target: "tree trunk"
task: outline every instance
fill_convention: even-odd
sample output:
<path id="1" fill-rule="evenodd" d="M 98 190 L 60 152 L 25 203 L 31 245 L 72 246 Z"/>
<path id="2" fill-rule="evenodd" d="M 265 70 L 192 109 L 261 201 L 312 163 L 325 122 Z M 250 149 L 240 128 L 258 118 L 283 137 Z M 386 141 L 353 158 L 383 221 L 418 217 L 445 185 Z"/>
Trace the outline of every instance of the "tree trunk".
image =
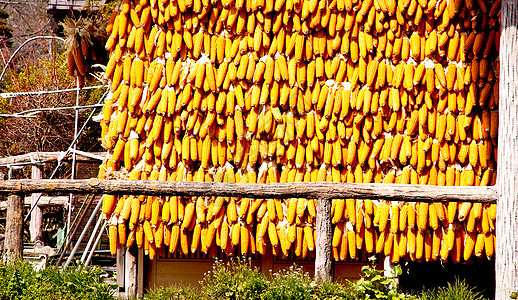
<path id="1" fill-rule="evenodd" d="M 317 203 L 316 228 L 316 239 L 315 246 L 316 250 L 315 269 L 315 281 L 333 281 L 334 277 L 333 270 L 332 247 L 331 248 L 332 240 L 332 235 L 333 235 L 331 223 L 331 199 L 319 199 Z"/>
<path id="2" fill-rule="evenodd" d="M 16 194 L 8 196 L 8 204 L 6 226 L 6 230 L 4 244 L 4 260 L 21 259 L 23 254 L 23 243 L 22 239 L 23 229 L 23 195 Z"/>
<path id="3" fill-rule="evenodd" d="M 498 158 L 498 177 L 497 182 L 498 198 L 496 228 L 495 272 L 496 276 L 496 299 L 509 299 L 512 292 L 518 291 L 518 157 L 518 32 L 518 3 L 513 0 L 503 0 L 501 6 L 500 72 L 499 87 L 500 96 L 499 109 Z"/>

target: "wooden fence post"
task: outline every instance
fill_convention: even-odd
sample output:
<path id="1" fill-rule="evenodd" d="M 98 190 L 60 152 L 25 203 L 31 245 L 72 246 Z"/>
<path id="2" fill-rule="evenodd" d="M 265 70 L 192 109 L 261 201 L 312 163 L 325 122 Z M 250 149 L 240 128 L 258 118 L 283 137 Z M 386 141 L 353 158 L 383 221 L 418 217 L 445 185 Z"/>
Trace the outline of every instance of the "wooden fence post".
<path id="1" fill-rule="evenodd" d="M 119 289 L 118 293 L 120 298 L 133 298 L 137 297 L 137 284 L 138 286 L 137 277 L 137 257 L 138 253 L 136 249 L 128 248 L 125 246 L 120 246 L 117 251 L 117 267 L 116 276 L 117 282 Z"/>
<path id="2" fill-rule="evenodd" d="M 136 284 L 136 294 L 137 298 L 139 298 L 143 297 L 144 293 L 144 263 L 145 256 L 144 255 L 144 249 L 138 249 L 137 260 L 137 268 L 136 273 L 137 277 Z"/>
<path id="3" fill-rule="evenodd" d="M 137 284 L 138 286 L 137 278 L 138 274 L 137 273 L 137 258 L 138 252 L 134 249 L 123 247 L 126 248 L 125 253 L 125 263 L 124 270 L 125 268 L 124 274 L 125 296 L 129 298 L 136 297 L 137 295 Z"/>
<path id="4" fill-rule="evenodd" d="M 498 196 L 496 231 L 495 271 L 496 291 L 495 299 L 509 299 L 511 293 L 518 291 L 518 3 L 514 0 L 504 0 L 501 4 L 500 73 L 499 86 L 499 120 L 498 143 L 498 162 L 497 166 L 498 172 L 497 186 Z"/>
<path id="5" fill-rule="evenodd" d="M 315 249 L 316 254 L 315 265 L 315 281 L 332 281 L 334 276 L 333 271 L 333 263 L 331 247 L 332 241 L 331 210 L 331 199 L 318 199 L 317 202 L 316 227 L 316 236 Z"/>
<path id="6" fill-rule="evenodd" d="M 37 204 L 33 209 L 30 216 L 30 235 L 31 241 L 35 242 L 42 241 L 42 219 L 43 217 L 42 210 Z M 37 165 L 33 165 L 31 168 L 31 179 L 42 179 L 42 175 L 41 166 Z M 35 205 L 36 201 L 41 197 L 42 193 L 33 193 L 31 197 L 31 207 Z"/>
<path id="7" fill-rule="evenodd" d="M 4 243 L 4 250 L 3 259 L 6 260 L 17 259 L 21 259 L 23 254 L 23 242 L 22 238 L 23 230 L 23 208 L 24 194 L 13 194 L 8 197 L 7 215 L 6 222 L 5 238 Z"/>

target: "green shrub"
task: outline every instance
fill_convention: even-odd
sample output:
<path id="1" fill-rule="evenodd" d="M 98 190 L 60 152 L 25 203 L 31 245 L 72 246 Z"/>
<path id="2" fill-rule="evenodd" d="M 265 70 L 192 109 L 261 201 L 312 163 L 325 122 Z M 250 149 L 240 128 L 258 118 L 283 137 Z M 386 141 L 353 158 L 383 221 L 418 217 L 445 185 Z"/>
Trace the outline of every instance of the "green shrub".
<path id="1" fill-rule="evenodd" d="M 302 267 L 298 267 L 294 265 L 271 275 L 267 290 L 263 295 L 262 299 L 267 300 L 280 300 L 299 299 L 303 300 L 318 299 L 350 299 L 352 297 L 345 287 L 339 284 L 331 282 L 315 282 L 309 274 L 309 273 L 303 271 Z"/>
<path id="2" fill-rule="evenodd" d="M 338 299 L 354 299 L 347 288 L 340 284 L 331 282 L 318 283 L 314 281 L 308 273 L 303 271 L 301 267 L 293 266 L 275 273 L 266 275 L 251 265 L 251 261 L 244 259 L 235 259 L 228 262 L 216 261 L 212 270 L 206 273 L 204 278 L 200 283 L 199 291 L 192 287 L 184 287 L 180 286 L 164 287 L 149 291 L 145 295 L 145 300 L 170 300 L 193 299 L 197 300 L 222 299 L 231 299 L 284 300 L 295 299 L 299 300 Z"/>
<path id="3" fill-rule="evenodd" d="M 114 286 L 105 282 L 106 273 L 98 267 L 89 269 L 83 268 L 74 269 L 70 268 L 62 272 L 58 269 L 53 267 L 38 271 L 34 271 L 31 265 L 27 262 L 13 262 L 9 263 L 0 263 L 0 300 L 51 299 L 73 299 L 108 300 L 113 299 Z"/>
<path id="4" fill-rule="evenodd" d="M 231 260 L 227 263 L 216 261 L 212 270 L 207 273 L 201 283 L 202 287 L 202 295 L 209 299 L 260 299 L 261 294 L 267 289 L 267 281 L 265 276 L 260 272 L 258 268 L 252 268 L 250 260 L 238 259 L 236 260 Z"/>
<path id="5" fill-rule="evenodd" d="M 338 283 L 330 282 L 332 281 L 329 281 L 321 283 L 320 287 L 316 292 L 316 299 L 329 299 L 333 300 L 338 299 L 356 299 L 355 295 L 354 295 L 350 289 L 343 285 Z"/>
<path id="6" fill-rule="evenodd" d="M 446 287 L 441 287 L 428 290 L 422 291 L 418 299 L 425 300 L 485 300 L 481 293 L 475 290 L 475 288 L 468 285 L 465 280 L 456 279 L 453 284 L 449 283 Z"/>
<path id="7" fill-rule="evenodd" d="M 398 290 L 396 278 L 401 274 L 401 267 L 395 266 L 392 276 L 384 276 L 383 270 L 376 269 L 376 263 L 362 267 L 363 277 L 354 282 L 348 281 L 348 285 L 330 282 L 315 282 L 309 274 L 303 271 L 302 267 L 294 266 L 266 275 L 257 268 L 252 267 L 250 260 L 238 259 L 227 262 L 217 261 L 214 265 L 212 271 L 206 273 L 204 278 L 200 283 L 201 287 L 197 290 L 193 287 L 176 286 L 159 288 L 146 293 L 145 300 L 187 300 L 232 299 L 289 300 L 294 299 L 298 300 L 343 299 L 390 299 L 451 300 L 485 300 L 482 295 L 464 282 L 458 280 L 446 287 L 427 290 L 418 295 L 405 294 Z"/>
<path id="8" fill-rule="evenodd" d="M 308 273 L 304 272 L 301 267 L 292 266 L 271 275 L 271 280 L 266 291 L 261 299 L 268 300 L 281 300 L 294 299 L 307 300 L 312 299 L 312 297 L 318 289 L 317 283 L 312 280 Z"/>

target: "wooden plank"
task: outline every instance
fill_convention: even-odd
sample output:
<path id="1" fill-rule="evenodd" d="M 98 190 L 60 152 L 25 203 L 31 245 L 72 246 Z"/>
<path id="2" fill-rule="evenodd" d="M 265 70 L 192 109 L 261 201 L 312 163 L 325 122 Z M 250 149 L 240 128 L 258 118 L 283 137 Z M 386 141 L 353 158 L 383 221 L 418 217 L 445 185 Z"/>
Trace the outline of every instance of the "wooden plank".
<path id="1" fill-rule="evenodd" d="M 32 242 L 42 241 L 42 223 L 43 215 L 42 210 L 39 206 L 35 206 L 31 213 L 30 220 L 30 237 Z M 31 179 L 41 179 L 42 177 L 41 167 L 38 165 L 33 165 L 31 168 Z M 42 194 L 40 193 L 33 193 L 31 196 L 31 206 L 35 205 L 38 200 Z"/>
<path id="2" fill-rule="evenodd" d="M 518 161 L 518 25 L 518 2 L 513 0 L 504 0 L 501 4 L 501 28 L 500 51 L 499 108 L 498 155 L 497 170 L 498 174 L 497 183 L 498 198 L 496 228 L 495 278 L 496 284 L 496 289 L 495 299 L 509 299 L 511 293 L 518 291 Z"/>
<path id="3" fill-rule="evenodd" d="M 59 10 L 68 11 L 72 9 L 75 10 L 81 10 L 85 8 L 86 7 L 91 8 L 95 8 L 99 6 L 95 5 L 96 4 L 101 5 L 102 5 L 106 2 L 103 0 L 94 2 L 95 4 L 91 4 L 91 1 L 69 0 L 51 0 L 48 5 L 47 10 Z"/>
<path id="4" fill-rule="evenodd" d="M 22 237 L 23 231 L 23 217 L 22 196 L 18 194 L 8 196 L 8 204 L 6 226 L 5 232 L 4 251 L 4 260 L 19 259 L 22 257 L 23 249 L 23 241 Z"/>
<path id="5" fill-rule="evenodd" d="M 68 196 L 41 196 L 38 202 L 38 207 L 59 206 L 67 205 L 69 198 Z M 32 200 L 32 196 L 29 196 L 24 198 L 24 208 L 31 207 Z M 0 201 L 0 210 L 6 210 L 7 208 L 7 201 Z"/>
<path id="6" fill-rule="evenodd" d="M 5 166 L 13 164 L 22 163 L 41 163 L 56 160 L 62 156 L 65 152 L 33 152 L 20 155 L 0 158 L 0 166 Z M 86 156 L 78 154 L 76 154 L 76 160 L 81 161 L 92 161 L 96 160 Z M 107 152 L 92 152 L 96 156 L 105 156 Z M 66 161 L 71 159 L 72 154 L 63 157 Z"/>
<path id="7" fill-rule="evenodd" d="M 316 228 L 316 233 L 315 252 L 316 256 L 315 261 L 315 281 L 333 281 L 334 277 L 333 270 L 333 261 L 331 249 L 332 239 L 333 234 L 331 220 L 331 199 L 320 199 L 317 203 Z"/>
<path id="8" fill-rule="evenodd" d="M 293 198 L 326 199 L 345 198 L 366 199 L 383 199 L 391 201 L 424 202 L 443 202 L 454 201 L 496 203 L 497 195 L 495 186 L 439 186 L 371 183 L 344 183 L 322 182 L 279 183 L 261 184 L 224 183 L 206 182 L 149 181 L 139 180 L 102 180 L 93 178 L 81 180 L 60 179 L 28 180 L 18 180 L 0 181 L 0 194 L 44 192 L 48 193 L 103 194 L 124 194 L 165 196 L 169 195 L 188 196 L 223 196 L 257 198 L 276 198 L 280 199 Z"/>

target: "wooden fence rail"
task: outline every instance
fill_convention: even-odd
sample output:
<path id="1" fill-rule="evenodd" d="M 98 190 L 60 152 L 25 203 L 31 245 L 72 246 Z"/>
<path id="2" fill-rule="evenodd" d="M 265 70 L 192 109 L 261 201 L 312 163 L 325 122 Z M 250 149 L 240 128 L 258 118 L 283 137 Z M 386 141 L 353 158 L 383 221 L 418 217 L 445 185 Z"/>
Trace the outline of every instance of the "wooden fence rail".
<path id="1" fill-rule="evenodd" d="M 392 201 L 421 202 L 444 202 L 453 201 L 495 203 L 497 199 L 496 187 L 490 186 L 479 187 L 412 185 L 401 184 L 312 182 L 256 184 L 200 182 L 121 180 L 101 180 L 95 179 L 74 180 L 58 179 L 18 180 L 0 181 L 0 194 L 22 194 L 42 192 L 48 193 L 103 194 L 116 194 L 168 196 L 172 195 L 185 196 L 222 196 L 256 198 L 276 198 L 280 199 L 293 198 L 324 199 L 352 198 L 359 199 L 382 199 Z"/>

